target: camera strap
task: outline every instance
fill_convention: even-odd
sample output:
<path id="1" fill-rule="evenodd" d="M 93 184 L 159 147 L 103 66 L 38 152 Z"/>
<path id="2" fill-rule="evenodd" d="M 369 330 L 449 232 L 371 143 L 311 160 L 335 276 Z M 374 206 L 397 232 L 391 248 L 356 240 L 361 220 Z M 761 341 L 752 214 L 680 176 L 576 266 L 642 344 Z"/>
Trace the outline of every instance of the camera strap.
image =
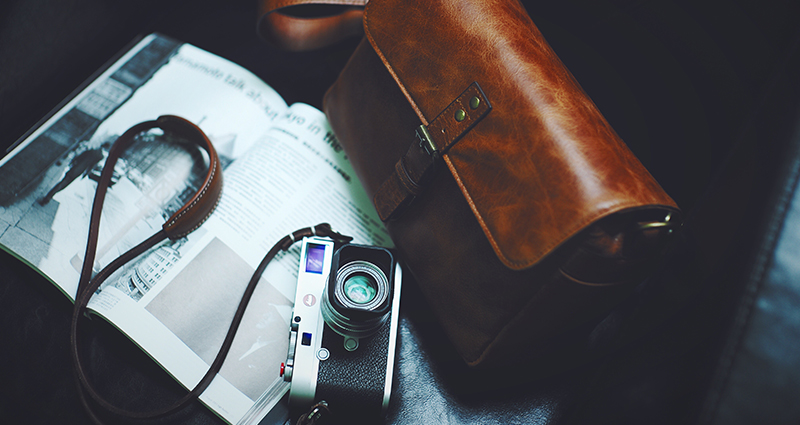
<path id="1" fill-rule="evenodd" d="M 157 410 L 144 412 L 122 409 L 106 401 L 92 386 L 81 361 L 78 346 L 78 326 L 92 296 L 106 279 L 125 264 L 167 239 L 176 240 L 184 237 L 199 227 L 216 208 L 222 193 L 222 173 L 219 158 L 210 141 L 198 127 L 183 118 L 172 116 L 161 116 L 157 120 L 144 122 L 133 126 L 119 137 L 112 146 L 98 182 L 91 214 L 88 240 L 70 325 L 70 347 L 79 397 L 90 419 L 97 424 L 103 423 L 96 408 L 113 417 L 115 423 L 121 419 L 148 420 L 160 418 L 179 411 L 195 401 L 208 386 L 219 371 L 227 355 L 251 297 L 260 278 L 270 261 L 282 250 L 287 250 L 297 241 L 309 236 L 329 237 L 339 244 L 350 242 L 352 238 L 333 231 L 327 222 L 298 230 L 280 239 L 265 256 L 253 274 L 243 295 L 222 345 L 207 372 L 195 387 L 172 405 Z M 153 128 L 160 128 L 189 140 L 207 152 L 209 164 L 205 179 L 192 198 L 167 220 L 160 230 L 110 263 L 93 277 L 92 268 L 95 260 L 99 231 L 99 223 L 105 195 L 110 184 L 116 162 L 128 147 L 132 145 L 137 135 Z"/>
<path id="2" fill-rule="evenodd" d="M 102 422 L 87 398 L 91 398 L 98 407 L 121 418 L 139 419 L 160 417 L 178 410 L 192 401 L 207 387 L 213 377 L 204 377 L 194 389 L 173 406 L 159 411 L 142 413 L 121 409 L 107 402 L 90 384 L 80 357 L 78 346 L 78 326 L 92 296 L 109 276 L 125 264 L 168 238 L 174 240 L 180 239 L 195 230 L 207 219 L 217 206 L 222 192 L 222 168 L 217 154 L 212 144 L 200 128 L 180 117 L 167 115 L 135 125 L 122 134 L 111 147 L 99 179 L 91 212 L 88 238 L 70 325 L 70 347 L 79 397 L 89 417 L 98 425 Z M 107 190 L 110 185 L 116 163 L 122 155 L 136 140 L 137 135 L 157 127 L 168 133 L 179 136 L 205 150 L 208 156 L 208 169 L 202 184 L 189 201 L 167 220 L 160 230 L 110 263 L 93 277 L 92 275 L 98 241 L 101 214 Z"/>

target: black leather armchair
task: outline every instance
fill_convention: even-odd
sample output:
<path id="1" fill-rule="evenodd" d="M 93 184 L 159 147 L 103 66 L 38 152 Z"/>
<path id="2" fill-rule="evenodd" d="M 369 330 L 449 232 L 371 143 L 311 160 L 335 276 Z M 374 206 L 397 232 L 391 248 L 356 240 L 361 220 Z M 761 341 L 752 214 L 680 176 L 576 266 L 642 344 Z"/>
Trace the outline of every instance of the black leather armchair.
<path id="1" fill-rule="evenodd" d="M 582 344 L 593 356 L 541 379 L 488 388 L 462 364 L 442 336 L 414 284 L 404 285 L 400 351 L 394 395 L 386 423 L 677 424 L 800 423 L 800 152 L 800 8 L 795 1 L 574 1 L 523 3 L 554 49 L 621 136 L 688 216 L 679 243 L 658 273 L 638 286 L 634 294 L 593 328 Z M 10 1 L 0 4 L 0 142 L 5 149 L 137 34 L 159 31 L 231 59 L 252 70 L 279 91 L 288 102 L 301 101 L 317 105 L 347 59 L 355 41 L 308 53 L 283 53 L 261 43 L 255 35 L 255 5 L 252 1 L 112 0 Z M 70 304 L 46 280 L 4 252 L 0 256 L 0 423 L 89 423 L 77 399 L 67 350 Z M 183 391 L 124 337 L 100 323 L 91 342 L 92 374 L 99 388 L 113 400 L 131 407 L 159 405 Z M 161 423 L 221 424 L 220 419 L 198 404 Z M 495 374 L 513 377 L 515 365 L 510 364 Z"/>

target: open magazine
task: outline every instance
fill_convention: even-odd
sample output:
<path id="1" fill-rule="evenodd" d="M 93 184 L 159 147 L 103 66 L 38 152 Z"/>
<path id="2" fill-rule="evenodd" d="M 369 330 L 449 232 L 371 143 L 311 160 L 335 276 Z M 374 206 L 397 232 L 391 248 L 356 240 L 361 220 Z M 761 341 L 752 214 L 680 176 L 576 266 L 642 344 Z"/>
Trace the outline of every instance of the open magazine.
<path id="1" fill-rule="evenodd" d="M 250 276 L 268 249 L 281 237 L 299 228 L 327 221 L 338 231 L 355 237 L 355 243 L 388 246 L 392 243 L 321 112 L 305 103 L 288 106 L 274 90 L 240 66 L 192 46 L 155 34 L 143 38 L 25 138 L 0 163 L 0 246 L 50 279 L 70 300 L 74 300 L 87 238 L 90 212 L 98 177 L 111 143 L 130 126 L 168 114 L 181 116 L 198 125 L 214 143 L 224 167 L 224 192 L 217 210 L 201 228 L 182 240 L 164 242 L 116 272 L 93 297 L 88 308 L 121 330 L 185 387 L 192 388 L 201 379 L 219 348 Z M 299 257 L 298 246 L 278 256 L 264 273 L 221 371 L 200 399 L 229 424 L 257 424 L 281 399 L 289 386 L 280 377 L 280 363 L 285 360 Z M 102 214 L 96 271 L 151 234 L 194 193 L 204 173 L 203 157 L 165 140 L 168 136 L 156 130 L 142 135 L 117 164 Z"/>

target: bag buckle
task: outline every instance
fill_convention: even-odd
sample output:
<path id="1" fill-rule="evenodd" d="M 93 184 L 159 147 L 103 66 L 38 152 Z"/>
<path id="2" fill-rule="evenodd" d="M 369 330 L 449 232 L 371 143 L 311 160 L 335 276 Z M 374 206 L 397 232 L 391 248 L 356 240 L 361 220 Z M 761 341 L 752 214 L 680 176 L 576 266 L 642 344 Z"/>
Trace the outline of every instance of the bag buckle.
<path id="1" fill-rule="evenodd" d="M 430 134 L 426 126 L 425 125 L 421 125 L 416 129 L 415 134 L 418 140 L 419 147 L 427 153 L 431 158 L 436 159 L 439 155 L 439 151 L 434 143 Z"/>
<path id="2" fill-rule="evenodd" d="M 473 81 L 467 88 L 430 122 L 418 126 L 415 131 L 416 141 L 411 143 L 407 151 L 396 163 L 394 172 L 382 183 L 373 197 L 373 202 L 382 221 L 386 221 L 398 215 L 424 188 L 426 179 L 433 173 L 435 163 L 466 134 L 491 111 L 492 107 L 478 83 Z"/>

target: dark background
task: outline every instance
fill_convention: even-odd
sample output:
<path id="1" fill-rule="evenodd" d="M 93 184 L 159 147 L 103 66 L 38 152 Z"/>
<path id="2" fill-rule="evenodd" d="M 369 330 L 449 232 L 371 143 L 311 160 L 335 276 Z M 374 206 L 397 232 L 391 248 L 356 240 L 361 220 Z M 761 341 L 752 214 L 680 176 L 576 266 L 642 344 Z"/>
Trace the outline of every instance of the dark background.
<path id="1" fill-rule="evenodd" d="M 714 402 L 715 386 L 719 386 L 720 360 L 742 301 L 762 251 L 770 251 L 775 212 L 792 172 L 800 83 L 800 13 L 796 1 L 698 1 L 578 1 L 523 2 L 546 39 L 627 144 L 686 213 L 687 221 L 681 242 L 665 267 L 595 330 L 598 357 L 546 379 L 489 391 L 465 390 L 461 384 L 469 379 L 447 343 L 440 338 L 413 283 L 405 286 L 399 378 L 388 422 L 430 423 L 636 423 L 750 422 L 765 404 L 756 398 L 737 403 L 750 413 L 724 417 Z M 326 88 L 332 84 L 358 40 L 352 40 L 312 52 L 282 52 L 258 40 L 255 31 L 257 13 L 255 1 L 7 0 L 0 5 L 0 148 L 6 149 L 138 34 L 158 31 L 235 61 L 264 79 L 290 103 L 302 101 L 319 107 Z M 75 394 L 65 343 L 70 304 L 46 281 L 4 252 L 0 257 L 0 423 L 86 423 Z M 181 392 L 115 331 L 99 326 L 91 355 L 95 380 L 108 397 L 134 406 L 156 404 Z M 180 422 L 215 423 L 219 420 L 199 406 L 170 419 Z M 765 423 L 786 423 L 780 411 L 769 411 Z M 497 374 L 513 375 L 513 365 Z"/>
<path id="2" fill-rule="evenodd" d="M 608 1 L 524 2 L 535 23 L 612 125 L 684 210 L 692 209 L 713 173 L 738 138 L 745 123 L 796 40 L 799 11 L 794 1 Z M 3 147 L 9 145 L 138 34 L 159 31 L 242 64 L 277 89 L 289 104 L 299 100 L 320 107 L 323 92 L 335 79 L 354 46 L 355 41 L 312 52 L 295 53 L 280 51 L 261 42 L 255 33 L 257 11 L 255 1 L 172 1 L 12 0 L 0 5 L 0 127 Z"/>

